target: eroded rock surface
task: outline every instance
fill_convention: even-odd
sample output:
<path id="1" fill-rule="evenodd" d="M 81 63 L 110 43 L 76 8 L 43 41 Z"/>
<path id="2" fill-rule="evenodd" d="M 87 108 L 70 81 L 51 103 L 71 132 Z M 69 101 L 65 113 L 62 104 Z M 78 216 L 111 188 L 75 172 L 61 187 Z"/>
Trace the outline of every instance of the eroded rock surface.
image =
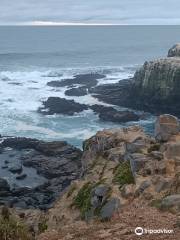
<path id="1" fill-rule="evenodd" d="M 79 177 L 81 170 L 81 151 L 78 149 L 62 141 L 50 142 L 45 142 L 34 139 L 22 138 L 6 138 L 1 141 L 0 165 L 1 167 L 0 171 L 3 178 L 0 179 L 0 203 L 10 206 L 25 208 L 38 208 L 45 209 L 50 207 L 53 202 L 60 194 L 71 182 L 73 180 Z"/>

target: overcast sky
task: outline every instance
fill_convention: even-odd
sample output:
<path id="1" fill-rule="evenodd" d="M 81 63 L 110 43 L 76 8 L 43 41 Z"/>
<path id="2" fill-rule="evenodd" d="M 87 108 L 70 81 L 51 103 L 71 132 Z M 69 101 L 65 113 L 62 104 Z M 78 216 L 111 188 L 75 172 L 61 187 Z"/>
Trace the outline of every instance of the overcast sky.
<path id="1" fill-rule="evenodd" d="M 69 24 L 76 24 L 80 23 L 89 24 L 180 24 L 180 0 L 0 0 L 0 25 L 25 24 L 60 24 L 64 23 Z"/>

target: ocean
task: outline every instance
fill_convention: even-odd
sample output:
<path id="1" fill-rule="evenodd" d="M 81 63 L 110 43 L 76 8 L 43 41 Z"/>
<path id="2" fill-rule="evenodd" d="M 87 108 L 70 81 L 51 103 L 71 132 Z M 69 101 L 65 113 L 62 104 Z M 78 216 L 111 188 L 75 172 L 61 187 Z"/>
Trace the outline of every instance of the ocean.
<path id="1" fill-rule="evenodd" d="M 41 139 L 46 141 L 53 140 L 65 140 L 76 146 L 81 147 L 83 140 L 93 135 L 99 130 L 106 128 L 118 127 L 130 125 L 134 123 L 127 123 L 123 125 L 100 121 L 97 115 L 91 111 L 87 110 L 73 116 L 56 115 L 50 116 L 45 116 L 37 113 L 37 109 L 42 106 L 42 102 L 51 96 L 64 97 L 68 99 L 73 99 L 79 103 L 94 104 L 104 104 L 89 94 L 82 97 L 70 97 L 65 95 L 65 91 L 67 87 L 57 89 L 47 86 L 47 82 L 54 80 L 59 80 L 67 78 L 71 78 L 76 74 L 90 73 L 93 72 L 106 74 L 105 78 L 99 80 L 98 84 L 116 83 L 120 80 L 127 78 L 132 77 L 135 71 L 147 60 L 152 60 L 158 57 L 165 57 L 169 48 L 174 44 L 180 41 L 180 26 L 71 26 L 49 27 L 8 27 L 0 27 L 0 135 L 21 136 Z M 152 115 L 149 119 L 135 123 L 142 125 L 146 131 L 151 131 L 154 118 Z"/>

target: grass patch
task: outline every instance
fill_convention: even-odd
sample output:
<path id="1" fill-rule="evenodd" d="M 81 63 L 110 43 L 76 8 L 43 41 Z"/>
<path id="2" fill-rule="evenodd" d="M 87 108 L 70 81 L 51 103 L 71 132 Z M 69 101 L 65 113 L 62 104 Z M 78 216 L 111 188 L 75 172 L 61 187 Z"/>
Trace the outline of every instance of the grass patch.
<path id="1" fill-rule="evenodd" d="M 81 215 L 82 219 L 85 219 L 86 215 L 91 210 L 92 210 L 91 200 L 92 194 L 92 190 L 98 186 L 104 183 L 104 181 L 106 180 L 102 179 L 101 180 L 95 183 L 88 182 L 84 184 L 75 197 L 71 206 L 71 207 L 74 206 L 80 210 Z M 98 216 L 100 212 L 102 206 L 99 207 L 93 210 L 93 212 L 94 216 Z M 111 195 L 111 189 L 110 187 L 106 197 L 106 201 Z"/>
<path id="2" fill-rule="evenodd" d="M 88 212 L 91 208 L 91 192 L 93 188 L 94 187 L 92 183 L 89 182 L 85 184 L 84 185 L 79 191 L 77 195 L 74 199 L 73 204 L 75 206 L 79 209 L 80 209 L 81 214 L 82 218 L 84 218 L 87 211 Z"/>
<path id="3" fill-rule="evenodd" d="M 114 172 L 114 176 L 113 181 L 114 183 L 118 183 L 120 186 L 121 187 L 126 184 L 132 184 L 134 183 L 134 179 L 131 169 L 130 162 L 128 161 L 126 161 L 121 163 L 115 168 Z"/>
<path id="4" fill-rule="evenodd" d="M 38 224 L 38 228 L 39 234 L 44 233 L 48 228 L 47 221 L 44 217 L 43 220 L 42 218 Z"/>
<path id="5" fill-rule="evenodd" d="M 2 216 L 0 218 L 0 239 L 3 240 L 31 240 L 33 239 L 31 235 L 28 230 L 28 228 L 22 223 L 16 219 L 12 216 L 10 214 L 5 216 L 2 213 Z"/>

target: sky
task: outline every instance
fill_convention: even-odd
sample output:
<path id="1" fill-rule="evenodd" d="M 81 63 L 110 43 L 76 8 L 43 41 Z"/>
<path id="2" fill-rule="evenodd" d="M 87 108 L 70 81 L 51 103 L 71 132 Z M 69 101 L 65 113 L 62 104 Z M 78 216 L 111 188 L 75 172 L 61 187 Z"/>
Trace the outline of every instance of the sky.
<path id="1" fill-rule="evenodd" d="M 136 24 L 140 25 L 149 24 L 180 24 L 180 0 L 0 0 L 0 25 L 66 25 L 91 24 L 125 24 L 131 25 Z"/>

